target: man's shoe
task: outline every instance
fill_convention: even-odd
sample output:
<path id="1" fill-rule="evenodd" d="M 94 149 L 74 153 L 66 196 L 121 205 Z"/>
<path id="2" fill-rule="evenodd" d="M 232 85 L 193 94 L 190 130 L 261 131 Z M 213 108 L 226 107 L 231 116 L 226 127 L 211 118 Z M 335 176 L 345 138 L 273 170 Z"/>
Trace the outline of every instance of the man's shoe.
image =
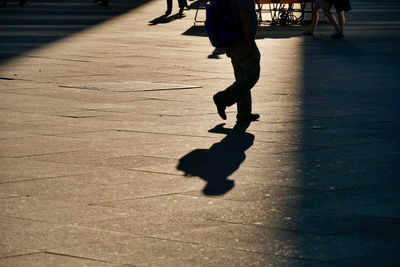
<path id="1" fill-rule="evenodd" d="M 252 113 L 248 115 L 240 118 L 237 118 L 237 121 L 240 122 L 246 122 L 257 121 L 260 117 L 260 115 L 258 114 L 252 114 Z"/>
<path id="2" fill-rule="evenodd" d="M 332 35 L 331 33 L 331 38 L 334 39 L 342 38 L 344 37 L 343 32 L 344 31 L 339 30 L 341 31 L 335 31 Z"/>
<path id="3" fill-rule="evenodd" d="M 214 95 L 213 98 L 213 100 L 217 108 L 218 113 L 220 117 L 224 120 L 228 119 L 227 118 L 225 111 L 226 107 L 225 105 L 218 100 L 216 95 Z"/>
<path id="4" fill-rule="evenodd" d="M 30 7 L 33 6 L 29 3 L 26 2 L 28 1 L 19 1 L 19 6 L 22 7 Z"/>
<path id="5" fill-rule="evenodd" d="M 183 15 L 184 7 L 181 7 L 179 10 L 179 15 Z"/>
<path id="6" fill-rule="evenodd" d="M 303 31 L 303 35 L 308 36 L 312 36 L 315 34 L 309 30 L 304 32 Z"/>
<path id="7" fill-rule="evenodd" d="M 98 1 L 98 6 L 108 6 L 109 5 L 108 1 L 100 1 L 99 3 Z"/>
<path id="8" fill-rule="evenodd" d="M 167 10 L 165 13 L 165 16 L 169 16 L 170 15 L 172 11 L 171 10 Z"/>

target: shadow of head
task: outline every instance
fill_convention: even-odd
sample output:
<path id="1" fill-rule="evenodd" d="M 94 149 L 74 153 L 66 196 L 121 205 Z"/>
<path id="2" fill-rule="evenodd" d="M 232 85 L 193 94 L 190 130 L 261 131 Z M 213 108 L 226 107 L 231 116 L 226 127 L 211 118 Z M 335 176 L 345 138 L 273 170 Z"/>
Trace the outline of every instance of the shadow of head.
<path id="1" fill-rule="evenodd" d="M 237 123 L 233 129 L 224 128 L 224 124 L 219 125 L 208 131 L 214 133 L 225 134 L 226 136 L 219 142 L 214 144 L 208 149 L 197 149 L 192 151 L 181 158 L 177 166 L 178 170 L 183 171 L 186 177 L 199 177 L 208 183 L 204 186 L 203 193 L 206 195 L 221 195 L 226 193 L 234 187 L 234 181 L 228 179 L 228 177 L 238 170 L 240 166 L 244 161 L 246 157 L 245 152 L 254 143 L 254 135 L 245 132 L 250 123 Z"/>

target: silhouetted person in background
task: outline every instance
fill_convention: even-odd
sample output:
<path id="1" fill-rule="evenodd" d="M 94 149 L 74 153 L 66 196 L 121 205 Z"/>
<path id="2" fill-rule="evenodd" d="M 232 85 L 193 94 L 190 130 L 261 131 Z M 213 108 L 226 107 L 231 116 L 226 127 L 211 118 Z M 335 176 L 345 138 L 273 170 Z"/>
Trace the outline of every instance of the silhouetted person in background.
<path id="1" fill-rule="evenodd" d="M 32 6 L 25 0 L 19 0 L 19 6 L 23 7 L 24 6 Z M 3 0 L 2 3 L 2 7 L 5 7 L 7 4 L 7 0 Z"/>
<path id="2" fill-rule="evenodd" d="M 92 2 L 98 3 L 99 6 L 108 6 L 109 4 L 109 0 L 95 0 Z"/>
<path id="3" fill-rule="evenodd" d="M 307 31 L 303 33 L 303 35 L 310 36 L 314 35 L 315 34 L 315 30 L 318 24 L 319 20 L 319 10 L 324 7 L 323 6 L 325 1 L 323 0 L 316 0 L 314 3 L 313 9 L 312 12 L 312 21 L 311 25 L 310 30 Z"/>
<path id="4" fill-rule="evenodd" d="M 178 0 L 179 10 L 179 15 L 182 15 L 185 7 L 187 6 L 187 0 Z M 173 5 L 172 0 L 166 0 L 167 2 L 167 9 L 165 13 L 166 16 L 167 14 L 167 16 L 171 14 Z"/>
<path id="5" fill-rule="evenodd" d="M 335 29 L 334 33 L 332 33 L 331 37 L 334 38 L 340 38 L 344 37 L 343 31 L 344 29 L 345 20 L 344 11 L 350 11 L 351 7 L 350 0 L 325 0 L 325 2 L 323 6 L 323 9 L 325 14 L 328 18 L 330 22 L 334 27 Z M 330 12 L 331 8 L 333 5 L 335 6 L 337 15 L 337 20 L 336 17 Z"/>
<path id="6" fill-rule="evenodd" d="M 218 113 L 222 119 L 226 119 L 225 108 L 237 103 L 237 121 L 254 121 L 259 118 L 259 114 L 252 114 L 252 107 L 251 90 L 258 81 L 260 73 L 260 53 L 255 41 L 255 37 L 258 25 L 257 15 L 256 14 L 254 0 L 228 0 L 230 14 L 233 19 L 232 23 L 239 32 L 240 38 L 233 45 L 226 47 L 226 55 L 231 58 L 232 65 L 234 70 L 235 82 L 223 91 L 221 91 L 214 95 L 213 100 L 217 107 Z"/>
<path id="7" fill-rule="evenodd" d="M 240 166 L 246 158 L 245 151 L 253 145 L 254 139 L 254 135 L 245 132 L 251 123 L 248 122 L 240 122 L 235 125 L 233 129 L 224 128 L 222 124 L 218 125 L 208 132 L 226 134 L 226 137 L 218 143 L 213 144 L 209 149 L 196 149 L 181 158 L 177 166 L 177 169 L 183 171 L 186 177 L 197 176 L 208 182 L 204 188 L 202 192 L 206 195 L 221 195 L 226 193 L 234 187 L 234 181 L 228 179 Z"/>

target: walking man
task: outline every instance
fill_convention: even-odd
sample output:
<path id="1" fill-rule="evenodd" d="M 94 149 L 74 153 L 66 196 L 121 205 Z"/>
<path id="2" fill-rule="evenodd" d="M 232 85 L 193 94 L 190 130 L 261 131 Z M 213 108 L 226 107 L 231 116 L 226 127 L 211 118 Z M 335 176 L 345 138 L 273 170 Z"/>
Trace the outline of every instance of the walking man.
<path id="1" fill-rule="evenodd" d="M 237 121 L 256 121 L 261 116 L 252 113 L 252 107 L 251 90 L 258 81 L 260 73 L 260 53 L 255 42 L 255 37 L 258 25 L 255 9 L 255 5 L 253 0 L 229 0 L 229 10 L 230 14 L 233 19 L 232 23 L 239 32 L 239 39 L 233 44 L 226 48 L 226 54 L 231 60 L 235 77 L 235 82 L 230 86 L 214 95 L 213 99 L 220 117 L 225 120 L 226 118 L 225 108 L 230 106 L 236 103 L 237 107 Z"/>

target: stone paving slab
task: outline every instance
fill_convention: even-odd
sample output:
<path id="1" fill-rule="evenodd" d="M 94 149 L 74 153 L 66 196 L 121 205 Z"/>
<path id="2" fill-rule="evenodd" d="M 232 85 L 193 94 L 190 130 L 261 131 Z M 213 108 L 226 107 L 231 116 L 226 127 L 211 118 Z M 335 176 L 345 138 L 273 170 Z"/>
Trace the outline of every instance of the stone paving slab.
<path id="1" fill-rule="evenodd" d="M 193 26 L 195 2 L 189 1 L 191 7 L 182 18 L 175 17 L 158 24 L 153 21 L 165 12 L 165 0 L 110 0 L 110 7 L 99 7 L 90 1 L 71 0 L 49 1 L 32 0 L 32 7 L 18 7 L 17 2 L 9 0 L 9 7 L 0 9 L 0 266 L 396 266 L 400 264 L 399 205 L 399 107 L 398 81 L 400 24 L 397 14 L 400 7 L 397 1 L 352 1 L 353 10 L 348 13 L 344 40 L 332 40 L 328 37 L 332 30 L 328 24 L 321 24 L 312 38 L 301 36 L 307 26 L 261 26 L 257 36 L 257 43 L 262 54 L 260 79 L 253 91 L 255 112 L 260 113 L 262 119 L 249 125 L 235 125 L 235 106 L 227 109 L 228 121 L 220 121 L 212 101 L 212 94 L 231 84 L 233 76 L 229 60 L 221 51 L 211 48 L 202 25 Z"/>

